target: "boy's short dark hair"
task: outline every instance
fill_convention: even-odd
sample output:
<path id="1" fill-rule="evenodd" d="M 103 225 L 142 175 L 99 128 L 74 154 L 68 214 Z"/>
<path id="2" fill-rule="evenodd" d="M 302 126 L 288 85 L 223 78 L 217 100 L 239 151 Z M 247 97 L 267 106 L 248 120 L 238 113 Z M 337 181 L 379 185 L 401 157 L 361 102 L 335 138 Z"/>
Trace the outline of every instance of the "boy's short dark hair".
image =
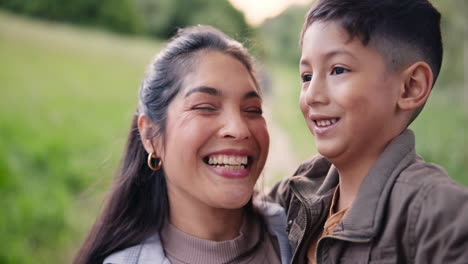
<path id="1" fill-rule="evenodd" d="M 348 32 L 350 39 L 358 37 L 365 46 L 369 45 L 383 56 L 389 70 L 398 70 L 417 61 L 425 61 L 430 67 L 434 75 L 433 86 L 441 69 L 443 51 L 443 47 L 440 26 L 441 15 L 433 5 L 427 0 L 318 0 L 309 11 L 302 29 L 300 43 L 301 47 L 305 30 L 315 21 L 336 21 Z M 418 115 L 422 108 L 415 110 L 412 121 Z"/>

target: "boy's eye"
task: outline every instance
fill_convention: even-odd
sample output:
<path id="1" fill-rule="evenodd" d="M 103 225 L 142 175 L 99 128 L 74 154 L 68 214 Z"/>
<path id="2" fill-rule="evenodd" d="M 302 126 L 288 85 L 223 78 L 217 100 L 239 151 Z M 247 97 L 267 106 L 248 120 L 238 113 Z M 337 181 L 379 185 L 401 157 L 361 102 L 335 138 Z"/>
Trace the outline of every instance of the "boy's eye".
<path id="1" fill-rule="evenodd" d="M 335 75 L 337 75 L 342 74 L 348 72 L 349 72 L 349 70 L 342 67 L 335 67 L 332 69 L 332 73 L 330 74 Z"/>
<path id="2" fill-rule="evenodd" d="M 312 79 L 312 75 L 310 74 L 303 74 L 301 78 L 302 78 L 302 82 L 304 83 L 306 82 L 310 82 Z"/>

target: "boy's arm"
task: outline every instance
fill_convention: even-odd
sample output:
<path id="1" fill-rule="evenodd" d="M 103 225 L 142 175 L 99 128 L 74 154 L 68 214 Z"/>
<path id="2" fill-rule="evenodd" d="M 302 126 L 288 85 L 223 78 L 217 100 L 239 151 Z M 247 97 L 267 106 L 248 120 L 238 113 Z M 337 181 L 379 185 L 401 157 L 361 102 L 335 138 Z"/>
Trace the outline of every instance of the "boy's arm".
<path id="1" fill-rule="evenodd" d="M 439 263 L 464 264 L 468 263 L 468 189 L 457 184 L 451 183 L 444 183 L 427 187 L 418 198 L 421 201 L 413 208 L 412 213 L 417 214 L 411 219 L 417 219 L 414 224 L 414 229 L 413 238 L 409 241 L 417 241 L 414 249 L 415 263 Z"/>
<path id="2" fill-rule="evenodd" d="M 291 177 L 282 180 L 275 184 L 267 196 L 267 199 L 272 202 L 277 203 L 282 206 L 285 210 L 287 212 L 288 210 L 289 202 L 291 198 L 291 191 L 289 187 L 289 183 L 291 179 Z"/>

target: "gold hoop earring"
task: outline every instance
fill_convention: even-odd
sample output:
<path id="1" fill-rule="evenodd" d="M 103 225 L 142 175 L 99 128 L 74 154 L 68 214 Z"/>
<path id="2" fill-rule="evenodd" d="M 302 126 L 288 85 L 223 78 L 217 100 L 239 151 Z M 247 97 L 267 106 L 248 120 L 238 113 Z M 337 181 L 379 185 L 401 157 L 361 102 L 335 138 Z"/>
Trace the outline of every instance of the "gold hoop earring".
<path id="1" fill-rule="evenodd" d="M 156 171 L 160 170 L 162 166 L 162 162 L 161 158 L 157 158 L 159 161 L 156 167 L 155 168 L 152 162 L 153 157 L 157 154 L 154 152 L 151 153 L 149 153 L 148 156 L 147 162 L 148 166 L 151 170 Z"/>

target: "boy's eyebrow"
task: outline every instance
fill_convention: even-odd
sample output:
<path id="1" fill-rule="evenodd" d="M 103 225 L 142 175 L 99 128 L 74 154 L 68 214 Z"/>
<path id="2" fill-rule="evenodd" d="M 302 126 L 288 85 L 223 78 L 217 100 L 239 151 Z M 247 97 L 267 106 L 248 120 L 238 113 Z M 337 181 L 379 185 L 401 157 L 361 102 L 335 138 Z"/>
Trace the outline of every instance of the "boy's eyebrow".
<path id="1" fill-rule="evenodd" d="M 335 49 L 327 52 L 324 56 L 325 59 L 328 59 L 335 56 L 340 55 L 347 55 L 353 58 L 354 59 L 358 59 L 352 53 L 344 49 L 340 49 L 342 48 L 338 49 Z"/>
<path id="2" fill-rule="evenodd" d="M 323 55 L 323 59 L 326 60 L 338 55 L 347 55 L 356 60 L 357 60 L 357 57 L 350 52 L 344 49 L 334 49 L 327 52 Z M 300 66 L 310 66 L 310 64 L 307 58 L 301 58 L 300 62 Z"/>
<path id="3" fill-rule="evenodd" d="M 218 90 L 214 88 L 205 86 L 200 86 L 189 90 L 185 95 L 185 99 L 186 98 L 192 94 L 197 92 L 204 93 L 211 95 L 217 96 L 221 96 L 221 92 Z"/>
<path id="4" fill-rule="evenodd" d="M 310 65 L 307 59 L 303 58 L 301 58 L 300 62 L 300 66 L 310 66 Z"/>

